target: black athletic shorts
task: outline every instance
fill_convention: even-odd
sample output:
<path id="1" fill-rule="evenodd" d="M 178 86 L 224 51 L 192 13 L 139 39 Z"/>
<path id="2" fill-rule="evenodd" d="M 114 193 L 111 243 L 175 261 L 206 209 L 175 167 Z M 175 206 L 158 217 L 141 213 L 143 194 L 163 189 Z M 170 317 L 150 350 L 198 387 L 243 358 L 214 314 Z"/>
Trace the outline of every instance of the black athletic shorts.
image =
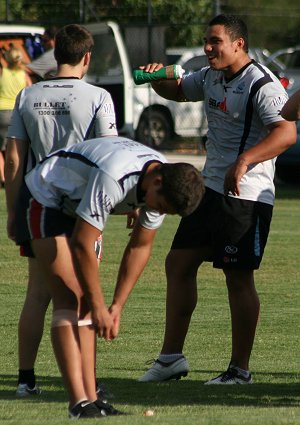
<path id="1" fill-rule="evenodd" d="M 224 269 L 258 269 L 263 256 L 264 249 L 267 241 L 272 217 L 273 206 L 265 203 L 243 200 L 233 197 L 225 196 L 207 188 L 204 197 L 197 209 L 189 216 L 182 218 L 174 238 L 172 245 L 172 249 L 195 249 L 206 246 L 211 248 L 212 252 L 212 258 L 206 258 L 206 261 L 212 261 L 214 267 Z"/>

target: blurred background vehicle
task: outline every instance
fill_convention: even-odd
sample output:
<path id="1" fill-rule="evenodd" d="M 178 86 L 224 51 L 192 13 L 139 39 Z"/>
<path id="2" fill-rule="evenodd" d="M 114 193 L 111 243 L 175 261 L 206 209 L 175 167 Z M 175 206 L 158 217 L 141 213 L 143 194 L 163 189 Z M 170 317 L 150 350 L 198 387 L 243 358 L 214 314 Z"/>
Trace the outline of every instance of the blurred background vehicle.
<path id="1" fill-rule="evenodd" d="M 0 25 L 0 49 L 1 53 L 13 47 L 17 48 L 21 50 L 23 56 L 23 60 L 24 64 L 28 63 L 39 56 L 43 52 L 42 39 L 41 39 L 45 29 L 41 26 L 17 25 L 4 25 Z"/>
<path id="2" fill-rule="evenodd" d="M 296 46 L 278 50 L 271 55 L 269 57 L 266 63 L 272 69 L 272 64 L 276 64 L 278 71 L 284 73 L 285 77 L 289 79 L 289 84 L 287 88 L 290 94 L 292 93 L 300 88 L 300 46 Z"/>
<path id="3" fill-rule="evenodd" d="M 273 53 L 268 59 L 272 64 L 276 64 L 279 68 L 279 74 L 284 76 L 288 81 L 287 90 L 289 95 L 300 89 L 300 46 L 296 46 L 283 49 L 280 49 Z M 297 143 L 282 154 L 278 156 L 276 163 L 276 176 L 283 182 L 295 184 L 300 184 L 300 123 L 297 121 Z M 268 60 L 267 64 L 268 67 Z"/>

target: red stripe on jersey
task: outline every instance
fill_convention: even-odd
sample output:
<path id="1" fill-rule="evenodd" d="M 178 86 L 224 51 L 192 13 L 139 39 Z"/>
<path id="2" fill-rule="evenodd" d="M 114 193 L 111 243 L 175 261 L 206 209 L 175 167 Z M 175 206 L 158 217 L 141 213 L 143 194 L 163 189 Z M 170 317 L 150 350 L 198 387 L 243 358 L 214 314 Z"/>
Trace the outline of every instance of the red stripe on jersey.
<path id="1" fill-rule="evenodd" d="M 42 234 L 41 229 L 43 217 L 44 209 L 43 205 L 42 205 L 34 199 L 32 199 L 30 203 L 28 214 L 29 226 L 28 226 L 30 230 L 32 239 L 38 239 L 42 238 Z"/>

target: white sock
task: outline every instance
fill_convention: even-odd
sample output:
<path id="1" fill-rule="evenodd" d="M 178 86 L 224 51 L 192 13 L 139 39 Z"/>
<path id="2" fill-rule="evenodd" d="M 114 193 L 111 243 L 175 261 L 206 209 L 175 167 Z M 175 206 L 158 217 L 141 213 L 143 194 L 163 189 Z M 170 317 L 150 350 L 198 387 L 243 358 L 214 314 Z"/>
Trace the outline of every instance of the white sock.
<path id="1" fill-rule="evenodd" d="M 181 353 L 173 353 L 171 354 L 160 354 L 158 360 L 159 360 L 164 363 L 171 363 L 177 360 L 182 357 L 183 357 L 183 354 Z"/>

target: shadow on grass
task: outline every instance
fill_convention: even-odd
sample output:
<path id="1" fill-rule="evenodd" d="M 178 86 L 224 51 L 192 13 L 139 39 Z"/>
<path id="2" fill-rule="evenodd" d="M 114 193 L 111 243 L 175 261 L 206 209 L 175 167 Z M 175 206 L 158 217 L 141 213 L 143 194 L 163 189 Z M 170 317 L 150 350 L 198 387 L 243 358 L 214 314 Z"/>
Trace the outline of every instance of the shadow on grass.
<path id="1" fill-rule="evenodd" d="M 277 407 L 300 407 L 300 382 L 295 383 L 295 374 L 280 372 L 278 374 L 256 373 L 255 376 L 266 375 L 279 379 L 291 380 L 292 383 L 260 383 L 242 386 L 203 386 L 204 381 L 184 379 L 177 381 L 171 381 L 156 383 L 138 383 L 136 379 L 124 378 L 106 378 L 101 381 L 114 396 L 112 403 L 130 405 L 173 406 L 187 405 L 192 406 L 222 406 Z M 44 390 L 39 397 L 30 397 L 30 402 L 67 402 L 67 395 L 59 377 L 40 376 L 39 384 Z M 16 377 L 11 375 L 0 375 L 1 385 L 6 389 L 0 389 L 0 400 L 15 400 Z M 199 372 L 217 374 L 218 371 L 207 371 L 198 371 Z"/>

